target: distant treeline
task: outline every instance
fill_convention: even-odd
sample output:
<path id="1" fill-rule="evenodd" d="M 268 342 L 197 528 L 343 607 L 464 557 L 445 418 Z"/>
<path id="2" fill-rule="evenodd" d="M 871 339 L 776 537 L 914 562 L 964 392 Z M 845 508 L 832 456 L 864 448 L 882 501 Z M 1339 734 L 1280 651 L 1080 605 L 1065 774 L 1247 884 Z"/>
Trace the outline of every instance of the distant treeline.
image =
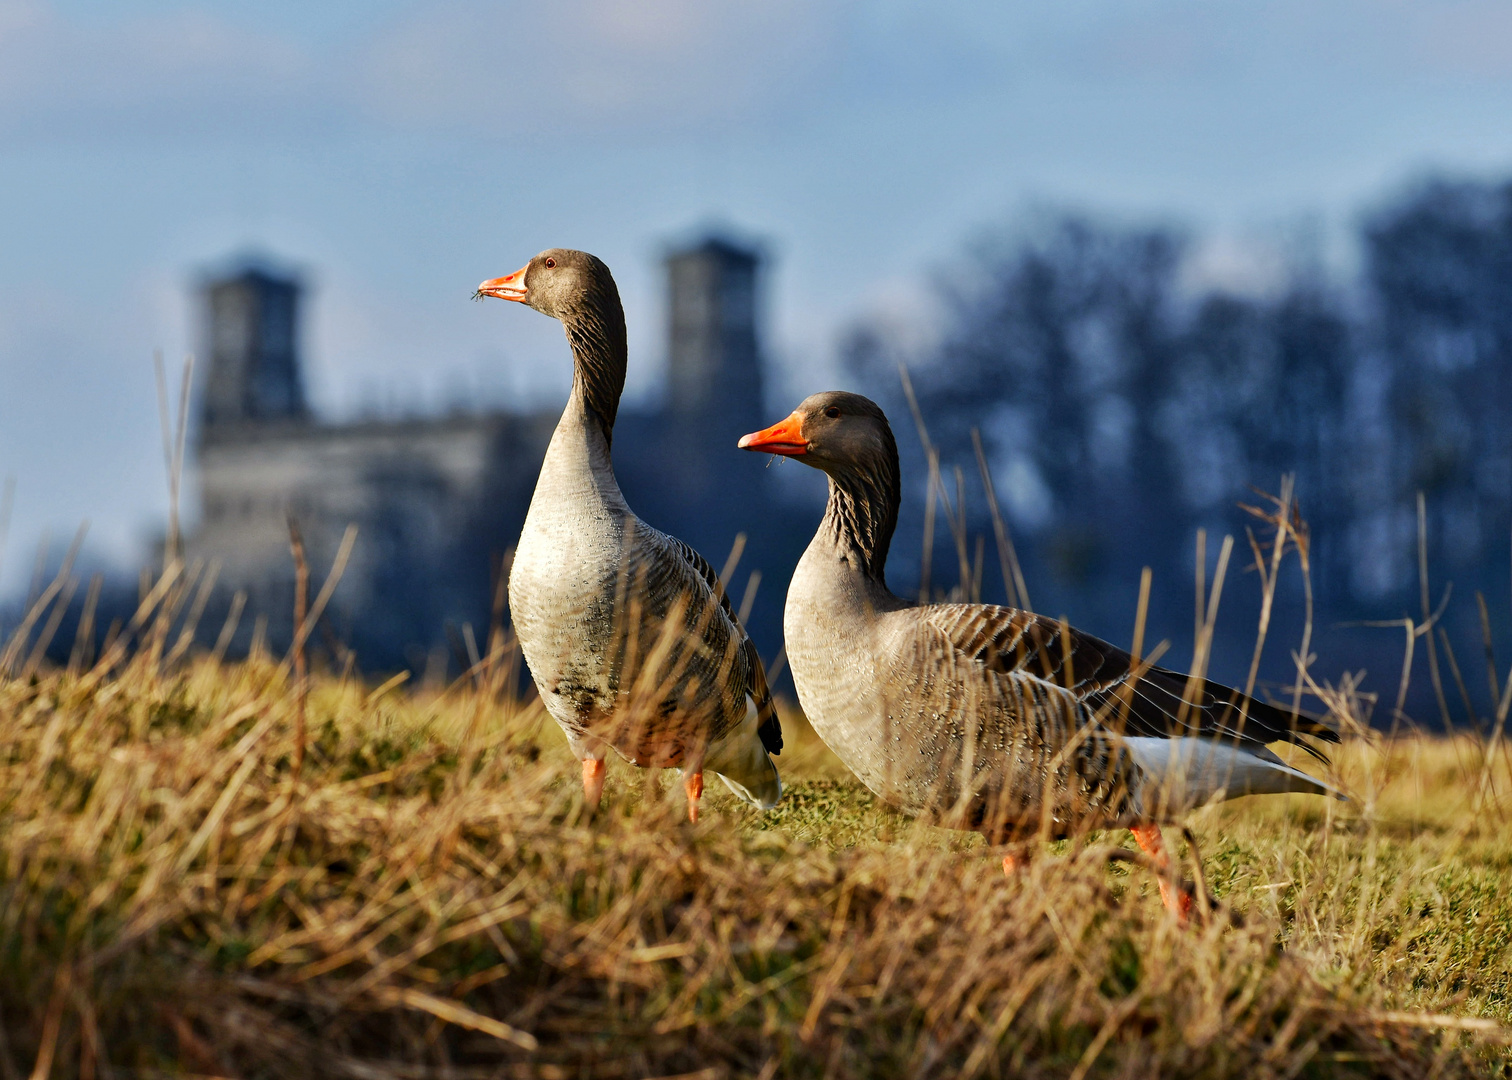
<path id="1" fill-rule="evenodd" d="M 971 435 L 979 427 L 1036 607 L 1128 640 L 1141 566 L 1154 567 L 1156 628 L 1190 645 L 1195 531 L 1207 527 L 1209 576 L 1224 533 L 1236 537 L 1233 572 L 1254 564 L 1246 527 L 1263 543 L 1267 526 L 1237 504 L 1261 505 L 1289 472 L 1311 531 L 1310 562 L 1324 659 L 1370 666 L 1374 688 L 1389 698 L 1400 672 L 1404 631 L 1348 629 L 1339 623 L 1423 617 L 1417 494 L 1424 494 L 1429 608 L 1437 608 L 1450 581 L 1456 591 L 1429 642 L 1419 633 L 1415 651 L 1425 662 L 1431 645 L 1454 721 L 1490 715 L 1479 590 L 1497 632 L 1508 627 L 1512 521 L 1512 184 L 1436 181 L 1421 184 L 1361 219 L 1359 280 L 1334 280 L 1307 259 L 1258 297 L 1189 285 L 1190 239 L 1175 228 L 1115 226 L 1086 215 L 1045 216 L 1008 238 L 995 237 L 939 271 L 947 320 L 935 345 L 909 350 L 882 324 L 857 327 L 844 358 L 855 378 L 878 392 L 903 433 L 912 426 L 895 367 L 907 363 L 953 500 L 961 465 L 972 531 L 988 536 L 987 596 L 999 585 Z M 1239 656 L 1253 639 L 1256 587 L 1252 576 L 1229 579 L 1221 655 Z M 906 474 L 916 479 L 901 537 L 921 528 L 925 470 L 917 439 L 904 438 Z M 1294 561 L 1285 591 L 1292 628 L 1286 645 L 1276 645 L 1266 669 L 1283 678 L 1303 603 Z M 941 524 L 932 580 L 953 585 L 959 559 Z M 1459 650 L 1454 673 L 1443 650 L 1446 635 Z M 900 561 L 920 556 L 906 539 L 898 545 Z M 1425 722 L 1443 712 L 1430 697 Z"/>

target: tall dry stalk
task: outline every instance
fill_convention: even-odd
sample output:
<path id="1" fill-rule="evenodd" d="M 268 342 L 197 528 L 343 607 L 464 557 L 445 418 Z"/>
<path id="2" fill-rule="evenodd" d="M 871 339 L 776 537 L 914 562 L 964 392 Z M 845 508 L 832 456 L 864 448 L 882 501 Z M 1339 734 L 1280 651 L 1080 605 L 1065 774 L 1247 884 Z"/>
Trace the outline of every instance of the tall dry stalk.
<path id="1" fill-rule="evenodd" d="M 302 535 L 295 517 L 291 514 L 287 518 L 291 552 L 295 569 L 293 612 L 293 636 L 290 651 L 294 672 L 295 738 L 292 771 L 296 784 L 302 771 L 307 742 L 307 718 L 308 676 L 306 650 L 307 638 L 309 569 Z"/>
<path id="2" fill-rule="evenodd" d="M 295 738 L 293 776 L 297 782 L 303 766 L 307 741 L 306 718 L 308 691 L 308 643 L 345 571 L 358 535 L 358 528 L 354 523 L 347 526 L 329 571 L 313 603 L 309 599 L 310 572 L 303 536 L 295 517 L 290 513 L 287 518 L 291 552 L 295 570 L 293 609 L 293 631 L 289 653 L 280 668 L 292 666 L 294 674 Z"/>
<path id="3" fill-rule="evenodd" d="M 1426 515 L 1426 498 L 1420 490 L 1417 494 L 1417 527 L 1418 571 L 1422 617 L 1425 625 L 1431 625 L 1435 620 L 1431 619 L 1428 565 L 1428 537 Z M 1444 692 L 1437 659 L 1437 650 L 1432 632 L 1424 634 L 1427 650 L 1430 678 L 1442 722 L 1446 731 L 1452 736 L 1455 730 Z"/>
<path id="4" fill-rule="evenodd" d="M 1017 553 L 999 505 L 994 484 L 979 430 L 972 428 L 973 446 L 993 527 L 1008 606 L 1027 611 L 1033 610 Z"/>
<path id="5" fill-rule="evenodd" d="M 194 363 L 193 355 L 186 355 L 182 368 L 176 416 L 170 416 L 168 383 L 163 357 L 160 350 L 154 354 L 154 368 L 160 424 L 169 497 L 168 515 L 169 519 L 168 532 L 163 555 L 165 570 L 168 563 L 183 557 L 180 515 L 180 500 L 186 455 L 188 415 Z"/>
<path id="6" fill-rule="evenodd" d="M 176 411 L 171 411 L 166 369 L 161 351 L 154 354 L 154 371 L 168 495 L 168 529 L 162 552 L 162 572 L 165 578 L 172 572 L 173 581 L 162 603 L 157 606 L 149 637 L 147 662 L 155 667 L 161 666 L 173 622 L 180 615 L 199 576 L 202 566 L 185 573 L 181 513 L 182 483 L 186 462 L 188 416 L 194 364 L 193 355 L 186 355 L 182 368 Z M 151 573 L 144 568 L 143 595 L 150 589 Z"/>
<path id="7" fill-rule="evenodd" d="M 30 640 L 31 631 L 65 589 L 71 597 L 73 585 L 72 569 L 88 531 L 88 521 L 80 525 L 53 578 L 44 588 L 40 584 L 40 575 L 33 575 L 38 579 L 32 590 L 33 598 L 29 600 L 21 620 L 0 650 L 0 678 L 10 674 Z"/>
<path id="8" fill-rule="evenodd" d="M 68 673 L 75 674 L 92 662 L 95 639 L 95 621 L 98 604 L 104 584 L 104 575 L 98 572 L 92 575 L 83 607 L 68 665 Z"/>
<path id="9" fill-rule="evenodd" d="M 1287 523 L 1290 519 L 1294 492 L 1294 474 L 1283 474 L 1277 495 L 1273 497 L 1261 494 L 1275 503 L 1278 508 L 1273 516 L 1261 508 L 1240 504 L 1240 508 L 1271 524 L 1274 532 L 1268 561 L 1251 529 L 1246 531 L 1254 558 L 1254 565 L 1261 582 L 1261 610 L 1259 616 L 1255 643 L 1243 691 L 1245 698 L 1253 697 L 1264 647 L 1269 631 L 1280 568 L 1287 546 L 1289 535 Z M 1241 731 L 1247 718 L 1247 709 L 1242 707 L 1238 726 Z"/>

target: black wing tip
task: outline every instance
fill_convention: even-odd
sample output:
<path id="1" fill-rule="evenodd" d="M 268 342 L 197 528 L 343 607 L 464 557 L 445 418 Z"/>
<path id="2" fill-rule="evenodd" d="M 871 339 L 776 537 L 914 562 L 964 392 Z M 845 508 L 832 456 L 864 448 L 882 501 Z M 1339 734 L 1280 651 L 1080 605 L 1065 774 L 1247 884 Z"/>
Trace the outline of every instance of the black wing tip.
<path id="1" fill-rule="evenodd" d="M 1283 741 L 1301 749 L 1317 761 L 1325 765 L 1331 764 L 1330 758 L 1309 740 L 1337 745 L 1342 743 L 1341 733 L 1338 725 L 1327 718 L 1303 711 L 1293 712 L 1291 708 L 1275 705 L 1256 699 L 1250 699 L 1258 707 L 1257 712 L 1269 711 L 1271 715 L 1269 719 L 1275 741 Z"/>
<path id="2" fill-rule="evenodd" d="M 775 712 L 760 725 L 757 732 L 764 748 L 769 755 L 779 756 L 784 745 L 780 721 Z"/>
<path id="3" fill-rule="evenodd" d="M 1290 741 L 1298 741 L 1300 736 L 1308 736 L 1327 743 L 1337 744 L 1342 741 L 1339 726 L 1327 717 L 1300 710 L 1294 712 L 1290 706 L 1278 705 L 1252 698 L 1253 702 L 1268 714 L 1271 724 L 1282 732 L 1281 737 Z"/>
<path id="4" fill-rule="evenodd" d="M 1316 760 L 1326 765 L 1331 763 L 1329 757 L 1307 740 L 1328 744 L 1342 744 L 1340 724 L 1329 715 L 1321 716 L 1305 710 L 1294 710 L 1290 704 L 1278 704 L 1253 696 L 1247 696 L 1235 689 L 1210 680 L 1204 680 L 1203 693 L 1215 699 L 1214 705 L 1226 719 L 1237 709 L 1243 709 L 1248 721 L 1236 731 L 1225 723 L 1218 724 L 1218 731 L 1240 739 L 1263 743 L 1284 742 L 1300 748 Z M 1177 698 L 1184 694 L 1188 677 L 1168 669 L 1154 668 L 1150 672 L 1171 681 L 1161 689 Z M 1150 679 L 1148 674 L 1140 680 L 1160 687 L 1160 679 Z"/>
<path id="5" fill-rule="evenodd" d="M 1331 744 L 1340 744 L 1342 740 L 1340 732 L 1332 726 L 1320 721 L 1315 721 L 1314 724 L 1301 728 L 1302 733 Z"/>

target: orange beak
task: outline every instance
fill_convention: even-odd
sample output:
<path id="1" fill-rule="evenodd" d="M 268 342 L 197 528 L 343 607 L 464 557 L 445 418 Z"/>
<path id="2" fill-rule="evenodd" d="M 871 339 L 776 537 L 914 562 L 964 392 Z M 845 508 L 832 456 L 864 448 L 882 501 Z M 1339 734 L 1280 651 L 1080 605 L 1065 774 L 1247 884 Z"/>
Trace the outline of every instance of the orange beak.
<path id="1" fill-rule="evenodd" d="M 529 264 L 519 270 L 505 276 L 484 281 L 477 288 L 473 298 L 491 297 L 525 303 L 527 296 L 525 281 L 526 272 Z"/>
<path id="2" fill-rule="evenodd" d="M 738 443 L 739 448 L 785 456 L 804 456 L 808 450 L 808 442 L 802 431 L 802 418 L 796 411 L 788 417 L 767 429 L 743 436 Z"/>

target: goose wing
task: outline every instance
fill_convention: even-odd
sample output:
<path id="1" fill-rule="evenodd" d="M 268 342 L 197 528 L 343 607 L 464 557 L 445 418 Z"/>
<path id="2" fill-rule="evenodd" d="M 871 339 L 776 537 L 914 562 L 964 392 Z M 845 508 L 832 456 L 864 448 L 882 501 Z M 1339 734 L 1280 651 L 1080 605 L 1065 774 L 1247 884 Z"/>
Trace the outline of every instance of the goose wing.
<path id="1" fill-rule="evenodd" d="M 758 735 L 767 753 L 779 755 L 783 745 L 781 727 L 759 654 L 736 614 L 718 574 L 703 556 L 688 544 L 672 536 L 663 534 L 671 550 L 687 565 L 718 600 L 722 612 L 739 640 L 746 662 L 746 692 L 754 702 L 758 715 Z"/>
<path id="2" fill-rule="evenodd" d="M 1033 613 L 990 605 L 935 605 L 921 610 L 924 621 L 950 650 L 953 664 L 966 659 L 978 664 L 989 677 L 1017 683 L 1025 702 L 1069 701 L 1082 716 L 1123 735 L 1165 738 L 1188 736 L 1230 741 L 1253 749 L 1278 740 L 1298 745 L 1323 762 L 1327 757 L 1300 737 L 1306 735 L 1327 742 L 1339 742 L 1338 731 L 1326 720 L 1273 706 L 1218 683 L 1151 666 L 1139 673 L 1130 654 L 1104 641 Z"/>

